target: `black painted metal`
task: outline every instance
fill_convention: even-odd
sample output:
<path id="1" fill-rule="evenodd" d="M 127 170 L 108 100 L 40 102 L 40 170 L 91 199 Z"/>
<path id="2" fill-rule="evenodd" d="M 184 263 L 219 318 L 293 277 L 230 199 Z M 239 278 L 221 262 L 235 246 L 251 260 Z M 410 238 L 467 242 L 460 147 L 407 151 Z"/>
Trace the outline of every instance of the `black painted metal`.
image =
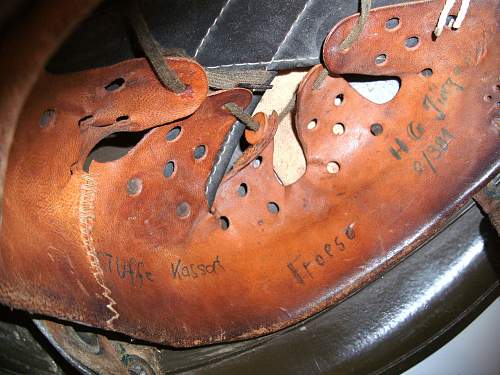
<path id="1" fill-rule="evenodd" d="M 320 62 L 320 52 L 323 41 L 329 31 L 338 21 L 358 11 L 358 2 L 350 0 L 144 0 L 141 3 L 145 18 L 154 36 L 165 50 L 181 49 L 207 67 L 280 70 L 298 67 L 310 67 Z M 79 28 L 66 42 L 48 64 L 48 70 L 57 73 L 76 71 L 113 64 L 143 55 L 126 20 L 123 2 L 119 0 L 107 0 L 83 22 Z M 376 7 L 409 1 L 405 0 L 372 0 L 372 6 Z"/>

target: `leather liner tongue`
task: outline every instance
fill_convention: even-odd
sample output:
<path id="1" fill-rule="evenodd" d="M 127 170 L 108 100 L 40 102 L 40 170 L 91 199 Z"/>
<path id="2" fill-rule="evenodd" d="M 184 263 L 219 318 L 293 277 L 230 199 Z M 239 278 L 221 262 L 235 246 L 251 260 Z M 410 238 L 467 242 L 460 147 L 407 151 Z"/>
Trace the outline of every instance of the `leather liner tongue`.
<path id="1" fill-rule="evenodd" d="M 96 71 L 83 73 L 75 78 L 46 78 L 41 80 L 21 118 L 9 165 L 2 243 L 0 298 L 6 304 L 121 332 L 149 341 L 183 347 L 248 338 L 272 332 L 299 321 L 347 297 L 427 240 L 498 168 L 498 38 L 494 0 L 473 3 L 460 31 L 445 30 L 435 41 L 431 32 L 441 9 L 441 2 L 427 1 L 373 9 L 357 42 L 344 52 L 336 48 L 353 26 L 356 15 L 337 24 L 324 43 L 324 61 L 330 72 L 400 76 L 402 86 L 394 99 L 380 106 L 362 97 L 343 78 L 327 76 L 317 85 L 323 66 L 313 67 L 298 89 L 295 127 L 306 158 L 306 172 L 297 182 L 283 187 L 273 171 L 272 160 L 277 117 L 258 114 L 253 118 L 263 127 L 262 134 L 254 134 L 256 141 L 219 187 L 212 212 L 207 212 L 204 192 L 206 181 L 224 135 L 235 120 L 222 106 L 231 101 L 244 108 L 251 100 L 248 90 L 230 90 L 206 97 L 187 113 L 175 112 L 168 124 L 152 130 L 124 158 L 108 163 L 93 163 L 88 174 L 76 168 L 69 174 L 70 161 L 84 149 L 72 139 L 83 139 L 77 124 L 83 113 L 69 98 L 67 86 L 92 93 L 95 82 L 85 84 Z M 129 96 L 119 103 L 149 105 L 136 113 L 149 124 L 161 125 L 155 115 L 168 108 L 172 98 L 159 99 L 164 91 L 153 89 L 136 102 Z M 58 102 L 56 128 L 35 128 L 41 112 L 54 105 Z M 29 147 L 51 143 L 65 151 L 57 153 L 46 145 L 36 156 Z M 197 99 L 204 89 L 194 87 L 201 77 L 193 73 L 192 87 Z M 400 26 L 387 31 L 386 21 L 397 17 Z M 418 43 L 408 48 L 405 41 L 416 36 Z M 117 114 L 118 103 L 110 103 L 112 118 Z M 48 82 L 61 82 L 47 93 Z M 101 71 L 108 80 L 114 71 Z"/>

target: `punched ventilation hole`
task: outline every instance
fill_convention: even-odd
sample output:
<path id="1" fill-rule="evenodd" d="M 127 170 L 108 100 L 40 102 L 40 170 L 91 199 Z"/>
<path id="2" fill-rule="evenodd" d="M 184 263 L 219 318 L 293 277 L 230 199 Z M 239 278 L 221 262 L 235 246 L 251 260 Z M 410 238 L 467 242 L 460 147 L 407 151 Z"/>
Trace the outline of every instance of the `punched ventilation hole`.
<path id="1" fill-rule="evenodd" d="M 40 128 L 45 128 L 51 124 L 55 122 L 56 115 L 56 111 L 53 109 L 46 109 L 42 114 L 40 118 L 39 123 Z"/>
<path id="2" fill-rule="evenodd" d="M 332 133 L 337 136 L 344 134 L 345 130 L 345 126 L 341 123 L 337 123 L 333 125 L 332 129 Z"/>
<path id="3" fill-rule="evenodd" d="M 178 138 L 181 132 L 181 128 L 180 126 L 176 126 L 169 131 L 166 136 L 166 140 L 171 142 Z"/>
<path id="4" fill-rule="evenodd" d="M 125 82 L 125 81 L 122 77 L 116 79 L 111 82 L 106 86 L 105 85 L 105 90 L 109 92 L 115 91 L 122 87 Z"/>
<path id="5" fill-rule="evenodd" d="M 383 131 L 383 128 L 381 124 L 377 123 L 370 125 L 370 130 L 372 134 L 372 135 L 377 136 L 381 135 Z"/>
<path id="6" fill-rule="evenodd" d="M 386 61 L 387 59 L 387 55 L 383 53 L 376 56 L 375 60 L 375 64 L 381 66 L 379 65 L 383 65 Z"/>
<path id="7" fill-rule="evenodd" d="M 397 28 L 399 26 L 400 22 L 399 18 L 395 17 L 393 17 L 386 21 L 385 26 L 387 30 L 393 30 Z"/>
<path id="8" fill-rule="evenodd" d="M 344 99 L 344 95 L 343 94 L 339 94 L 335 97 L 334 101 L 334 105 L 337 106 L 339 106 L 343 104 Z"/>
<path id="9" fill-rule="evenodd" d="M 263 160 L 261 156 L 257 157 L 252 163 L 252 167 L 255 168 L 259 168 L 261 166 L 262 162 L 262 160 Z"/>
<path id="10" fill-rule="evenodd" d="M 133 178 L 127 181 L 127 191 L 129 196 L 135 196 L 139 194 L 142 190 L 142 188 L 143 184 L 141 179 L 139 178 Z"/>
<path id="11" fill-rule="evenodd" d="M 173 161 L 169 161 L 165 166 L 163 174 L 164 174 L 164 176 L 168 178 L 172 176 L 175 170 L 175 162 Z"/>
<path id="12" fill-rule="evenodd" d="M 195 148 L 194 153 L 194 157 L 197 161 L 198 160 L 202 158 L 206 155 L 206 146 L 204 145 L 199 145 Z"/>
<path id="13" fill-rule="evenodd" d="M 237 190 L 239 196 L 241 197 L 245 197 L 247 195 L 248 191 L 248 189 L 247 184 L 243 183 L 241 184 L 240 184 Z"/>
<path id="14" fill-rule="evenodd" d="M 313 130 L 312 129 L 316 128 L 317 124 L 317 120 L 315 119 L 311 120 L 307 125 L 307 129 L 309 130 Z"/>
<path id="15" fill-rule="evenodd" d="M 430 68 L 426 68 L 421 71 L 422 76 L 427 77 L 429 77 L 433 75 L 433 70 Z"/>
<path id="16" fill-rule="evenodd" d="M 229 228 L 230 224 L 230 223 L 229 219 L 225 216 L 221 216 L 219 219 L 219 224 L 222 230 L 227 230 Z"/>
<path id="17" fill-rule="evenodd" d="M 407 49 L 414 49 L 418 46 L 419 42 L 419 38 L 417 36 L 413 36 L 408 38 L 405 40 L 405 45 Z"/>
<path id="18" fill-rule="evenodd" d="M 189 216 L 190 214 L 190 206 L 188 203 L 184 202 L 183 202 L 179 204 L 176 209 L 176 213 L 179 218 L 185 218 Z"/>
<path id="19" fill-rule="evenodd" d="M 268 202 L 267 204 L 267 208 L 270 213 L 273 214 L 278 214 L 280 209 L 279 208 L 278 204 L 274 202 Z"/>
<path id="20" fill-rule="evenodd" d="M 330 162 L 328 162 L 326 168 L 329 174 L 335 174 L 339 172 L 340 170 L 340 165 L 338 162 L 332 161 Z"/>

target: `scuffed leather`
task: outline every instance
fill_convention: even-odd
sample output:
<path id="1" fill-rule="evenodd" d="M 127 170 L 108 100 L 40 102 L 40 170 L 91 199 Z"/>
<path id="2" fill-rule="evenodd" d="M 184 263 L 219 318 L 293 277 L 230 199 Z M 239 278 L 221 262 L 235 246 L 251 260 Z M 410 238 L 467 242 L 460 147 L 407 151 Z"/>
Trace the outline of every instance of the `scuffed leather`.
<path id="1" fill-rule="evenodd" d="M 168 91 L 158 81 L 145 59 L 130 60 L 111 67 L 58 76 L 43 73 L 28 99 L 21 115 L 10 154 L 5 183 L 4 214 L 0 243 L 0 294 L 4 303 L 84 322 L 89 319 L 103 323 L 109 318 L 108 298 L 102 294 L 102 282 L 94 277 L 96 260 L 85 251 L 81 212 L 84 201 L 80 199 L 84 173 L 82 169 L 87 156 L 95 145 L 107 135 L 117 132 L 143 130 L 190 115 L 205 100 L 208 89 L 205 72 L 195 61 L 179 58 L 165 59 L 188 87 L 186 91 L 178 95 Z M 104 89 L 118 78 L 124 78 L 123 86 L 114 91 Z M 56 113 L 45 124 L 42 120 L 48 109 Z"/>
<path id="2" fill-rule="evenodd" d="M 300 86 L 297 99 L 296 130 L 306 156 L 308 170 L 298 182 L 283 187 L 272 170 L 273 141 L 264 147 L 255 161 L 227 176 L 220 187 L 211 213 L 204 205 L 203 189 L 218 148 L 233 119 L 221 106 L 230 100 L 244 107 L 250 102 L 250 94 L 243 90 L 232 90 L 209 96 L 192 116 L 151 131 L 126 157 L 107 164 L 92 164 L 88 174 L 76 168 L 67 173 L 68 154 L 57 156 L 48 168 L 42 168 L 48 157 L 42 154 L 29 159 L 37 168 L 21 163 L 10 164 L 7 203 L 9 223 L 2 234 L 2 280 L 0 286 L 1 300 L 16 306 L 123 332 L 146 340 L 180 346 L 190 346 L 259 336 L 295 323 L 339 301 L 366 284 L 429 238 L 452 213 L 498 169 L 498 129 L 493 120 L 495 113 L 487 96 L 497 97 L 497 37 L 494 0 L 473 5 L 460 32 L 443 34 L 436 44 L 453 59 L 432 63 L 432 77 L 420 75 L 422 58 L 408 58 L 394 65 L 390 57 L 378 73 L 401 75 L 402 86 L 394 100 L 379 106 L 358 95 L 343 78 L 327 77 L 317 90 L 313 88 L 322 67 L 313 67 Z M 360 46 L 370 50 L 351 62 L 347 71 L 334 65 L 331 54 L 353 24 L 349 19 L 340 24 L 325 42 L 325 62 L 332 72 L 374 72 L 372 50 L 399 48 L 400 38 L 383 34 L 385 20 L 398 15 L 402 26 L 413 19 L 423 52 L 431 39 L 432 23 L 420 24 L 414 19 L 437 20 L 442 2 L 420 2 L 397 7 L 382 8 L 371 12 L 364 34 L 344 57 Z M 12 159 L 23 161 L 25 148 L 34 145 L 29 142 L 35 109 L 29 110 L 21 120 Z M 208 146 L 205 158 L 194 160 L 194 150 L 199 143 Z M 271 130 L 276 128 L 276 115 L 264 120 L 260 114 L 256 119 Z M 167 133 L 178 125 L 184 130 L 169 146 Z M 170 177 L 163 174 L 167 162 L 174 161 L 179 168 Z M 331 127 L 337 122 L 344 124 L 345 134 L 334 135 Z M 34 261 L 40 270 L 55 267 L 50 275 L 32 272 L 33 265 Z M 127 187 L 134 178 L 142 183 L 131 195 Z M 383 125 L 382 135 L 371 134 L 372 123 Z M 61 185 L 51 176 L 66 172 L 66 180 Z M 27 233 L 36 221 L 41 227 L 28 239 Z M 41 189 L 42 194 L 27 195 L 27 187 Z M 334 98 L 342 93 L 343 103 L 336 107 Z M 60 217 L 71 217 L 70 225 L 63 226 Z M 471 102 L 475 111 L 462 111 Z M 61 194 L 61 186 L 72 187 Z M 39 199 L 33 208 L 32 195 Z M 472 50 L 478 58 L 470 60 Z M 88 129 L 107 129 L 89 125 Z M 316 127 L 307 126 L 316 119 Z"/>

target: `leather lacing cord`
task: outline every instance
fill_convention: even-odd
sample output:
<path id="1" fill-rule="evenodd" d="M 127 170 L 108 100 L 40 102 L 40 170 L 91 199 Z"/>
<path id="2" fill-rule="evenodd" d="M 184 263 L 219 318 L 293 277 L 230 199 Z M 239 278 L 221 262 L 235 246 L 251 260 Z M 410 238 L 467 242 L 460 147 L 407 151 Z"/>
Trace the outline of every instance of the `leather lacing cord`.
<path id="1" fill-rule="evenodd" d="M 147 59 L 160 82 L 169 90 L 177 94 L 178 94 L 186 90 L 186 86 L 164 60 L 159 43 L 156 40 L 149 29 L 141 11 L 139 4 L 135 1 L 129 1 L 129 16 L 131 24 L 137 37 L 139 43 Z"/>
<path id="2" fill-rule="evenodd" d="M 136 0 L 129 1 L 129 18 L 140 45 L 144 53 L 159 81 L 169 90 L 177 94 L 185 91 L 186 85 L 180 79 L 174 70 L 170 68 L 164 59 L 161 51 L 161 47 L 152 34 L 145 20 L 138 3 Z M 240 107 L 234 103 L 227 103 L 224 107 L 248 128 L 256 132 L 259 128 L 259 124 L 248 114 Z M 217 82 L 221 81 L 221 77 L 216 77 Z M 228 84 L 225 80 L 223 83 Z"/>
<path id="3" fill-rule="evenodd" d="M 151 33 L 143 16 L 140 8 L 136 0 L 129 1 L 129 17 L 139 43 L 159 80 L 168 89 L 176 93 L 180 93 L 187 89 L 185 85 L 163 59 L 160 46 Z M 340 50 L 346 50 L 352 46 L 352 44 L 358 40 L 366 25 L 371 7 L 371 0 L 360 0 L 360 15 L 355 25 L 347 36 L 339 46 Z M 234 103 L 225 106 L 234 116 L 244 123 L 251 129 L 255 131 L 258 129 L 258 124 L 247 114 L 239 107 Z M 446 0 L 445 4 L 440 14 L 434 33 L 436 37 L 440 36 L 446 23 L 450 12 L 456 1 L 457 0 Z M 448 25 L 454 29 L 460 28 L 469 8 L 470 0 L 462 0 L 459 12 L 455 20 Z M 313 84 L 313 90 L 317 90 L 322 84 L 324 80 L 328 75 L 328 70 L 324 67 Z M 220 81 L 220 77 L 215 78 Z"/>
<path id="4" fill-rule="evenodd" d="M 231 102 L 224 105 L 224 107 L 234 116 L 248 128 L 253 131 L 257 131 L 259 129 L 260 125 L 247 113 L 240 107 L 236 104 Z"/>
<path id="5" fill-rule="evenodd" d="M 371 7 L 371 0 L 361 0 L 360 15 L 355 26 L 351 30 L 347 36 L 342 42 L 339 46 L 340 50 L 346 50 L 350 48 L 354 42 L 356 42 L 363 31 L 365 27 Z M 313 83 L 312 90 L 317 90 L 322 84 L 324 80 L 329 74 L 327 69 L 323 68 L 319 75 Z"/>
<path id="6" fill-rule="evenodd" d="M 168 89 L 175 93 L 181 93 L 187 88 L 179 78 L 175 71 L 171 69 L 165 61 L 160 46 L 149 29 L 136 0 L 130 0 L 129 15 L 130 21 L 145 55 L 161 83 Z M 364 30 L 371 7 L 371 0 L 361 0 L 360 15 L 354 27 L 340 45 L 341 51 L 349 48 L 357 41 Z M 259 124 L 247 113 L 235 103 L 228 103 L 223 106 L 246 127 L 254 131 L 259 130 Z M 228 88 L 246 74 L 228 72 L 227 76 L 219 74 L 214 76 L 213 80 L 218 88 Z M 220 164 L 216 162 L 208 179 L 205 193 L 210 210 L 218 186 L 222 178 L 222 173 L 215 182 L 215 189 L 210 187 L 213 175 Z M 434 32 L 436 36 L 440 34 L 455 0 L 447 0 L 439 18 L 438 23 Z M 469 0 L 463 0 L 459 14 L 452 27 L 459 28 L 464 18 L 468 8 Z M 268 88 L 267 79 L 262 81 L 260 76 L 254 76 L 250 85 L 264 90 Z M 284 110 L 279 114 L 278 123 L 295 107 L 296 96 L 294 95 Z M 328 75 L 328 70 L 323 68 L 313 85 L 313 90 L 318 89 Z M 230 142 L 226 139 L 223 148 L 227 148 L 229 142 L 233 151 L 236 145 L 235 141 Z M 229 133 L 236 133 L 237 123 Z M 210 72 L 207 72 L 207 76 L 210 82 Z M 223 162 L 225 171 L 228 164 Z"/>

